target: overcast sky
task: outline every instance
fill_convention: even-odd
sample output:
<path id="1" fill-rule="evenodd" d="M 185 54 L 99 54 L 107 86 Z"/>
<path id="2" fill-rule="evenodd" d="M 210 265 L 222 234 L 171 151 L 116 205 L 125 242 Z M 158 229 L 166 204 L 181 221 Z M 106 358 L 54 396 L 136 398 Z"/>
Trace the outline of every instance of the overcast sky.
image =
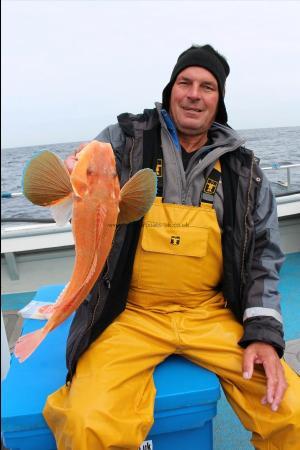
<path id="1" fill-rule="evenodd" d="M 154 106 L 154 101 L 160 101 L 162 89 L 167 83 L 178 55 L 193 43 L 204 44 L 209 43 L 226 56 L 232 69 L 227 83 L 226 100 L 230 126 L 241 129 L 300 125 L 300 1 L 294 1 L 138 1 L 87 1 L 5 0 L 1 2 L 2 16 L 2 57 L 2 123 L 1 127 L 2 147 L 11 147 L 91 140 L 107 125 L 116 122 L 116 115 L 126 111 L 137 113 Z"/>

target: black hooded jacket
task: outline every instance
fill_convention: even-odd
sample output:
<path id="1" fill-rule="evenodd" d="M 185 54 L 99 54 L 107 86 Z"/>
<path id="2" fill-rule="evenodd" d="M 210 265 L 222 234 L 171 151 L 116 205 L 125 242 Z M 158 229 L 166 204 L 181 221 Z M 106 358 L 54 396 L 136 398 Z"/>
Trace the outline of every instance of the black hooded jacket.
<path id="1" fill-rule="evenodd" d="M 220 159 L 222 171 L 222 179 L 224 203 L 222 242 L 224 273 L 222 289 L 227 305 L 234 313 L 238 321 L 244 324 L 244 335 L 239 343 L 243 348 L 253 341 L 261 341 L 273 345 L 281 357 L 284 349 L 283 335 L 279 304 L 274 299 L 274 308 L 263 304 L 263 284 L 256 279 L 270 277 L 270 268 L 264 267 L 262 255 L 267 246 L 274 255 L 274 285 L 278 280 L 278 272 L 283 260 L 283 255 L 270 237 L 273 227 L 257 232 L 255 225 L 255 211 L 262 195 L 262 180 L 264 176 L 252 152 L 240 146 L 235 151 L 224 154 Z M 118 225 L 112 248 L 103 271 L 87 298 L 78 309 L 71 325 L 67 345 L 67 382 L 71 382 L 79 358 L 88 347 L 125 308 L 142 220 L 125 225 Z M 139 115 L 123 114 L 118 117 L 118 124 L 107 129 L 97 138 L 111 143 L 115 153 L 119 178 L 122 186 L 135 173 L 142 168 L 148 167 L 155 170 L 156 159 L 161 145 L 161 126 L 157 111 L 153 108 Z M 256 284 L 256 294 L 253 295 L 253 284 Z M 245 319 L 245 311 L 252 313 Z"/>

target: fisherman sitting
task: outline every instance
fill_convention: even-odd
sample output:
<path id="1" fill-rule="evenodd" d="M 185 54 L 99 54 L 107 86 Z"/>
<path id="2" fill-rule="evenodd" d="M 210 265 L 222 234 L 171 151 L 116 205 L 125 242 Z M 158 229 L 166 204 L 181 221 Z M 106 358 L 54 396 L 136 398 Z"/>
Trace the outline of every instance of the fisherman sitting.
<path id="1" fill-rule="evenodd" d="M 272 449 L 295 450 L 300 448 L 300 382 L 297 376 L 281 359 L 284 348 L 283 333 L 278 290 L 278 272 L 283 261 L 283 255 L 278 245 L 279 238 L 276 203 L 268 182 L 251 152 L 243 147 L 243 141 L 236 132 L 227 125 L 227 114 L 224 101 L 225 82 L 230 70 L 226 59 L 209 45 L 191 47 L 180 55 L 163 94 L 162 103 L 138 115 L 121 114 L 116 125 L 109 126 L 97 136 L 97 140 L 111 143 L 115 153 L 119 178 L 122 185 L 142 167 L 155 169 L 159 178 L 157 198 L 142 220 L 118 227 L 106 266 L 87 299 L 79 308 L 71 326 L 67 348 L 68 383 L 49 396 L 44 411 L 44 416 L 55 437 L 59 450 L 137 449 L 152 427 L 155 392 L 152 373 L 157 365 L 174 352 L 218 374 L 228 400 L 245 427 L 253 433 L 252 442 L 256 449 Z M 73 155 L 65 162 L 71 171 L 77 156 Z"/>

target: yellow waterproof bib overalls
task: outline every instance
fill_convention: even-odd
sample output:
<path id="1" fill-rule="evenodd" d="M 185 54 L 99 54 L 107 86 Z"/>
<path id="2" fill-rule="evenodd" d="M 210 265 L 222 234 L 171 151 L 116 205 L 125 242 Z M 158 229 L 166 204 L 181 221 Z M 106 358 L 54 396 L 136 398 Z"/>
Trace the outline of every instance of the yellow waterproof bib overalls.
<path id="1" fill-rule="evenodd" d="M 260 404 L 266 388 L 264 372 L 257 369 L 250 381 L 242 378 L 242 350 L 237 344 L 243 333 L 242 327 L 233 316 L 232 312 L 226 308 L 222 293 L 218 287 L 222 278 L 222 262 L 221 233 L 213 205 L 202 202 L 199 207 L 163 203 L 159 197 L 145 216 L 136 254 L 127 308 L 90 346 L 80 359 L 70 388 L 64 386 L 49 397 L 44 410 L 44 415 L 55 436 L 59 450 L 136 450 L 147 435 L 153 423 L 153 408 L 155 396 L 153 373 L 156 366 L 172 353 L 183 355 L 192 361 L 214 372 L 219 376 L 227 398 L 247 429 L 253 431 L 253 443 L 257 449 L 268 449 L 295 450 L 300 448 L 299 415 L 300 384 L 298 378 L 287 365 L 283 362 L 289 387 L 276 414 L 268 407 Z M 298 423 L 292 423 L 293 414 Z"/>

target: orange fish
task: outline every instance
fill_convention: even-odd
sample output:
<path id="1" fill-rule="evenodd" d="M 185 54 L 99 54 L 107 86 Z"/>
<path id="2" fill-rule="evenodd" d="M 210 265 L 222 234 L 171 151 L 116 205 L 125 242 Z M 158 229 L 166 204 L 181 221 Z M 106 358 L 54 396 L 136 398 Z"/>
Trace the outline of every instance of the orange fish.
<path id="1" fill-rule="evenodd" d="M 22 362 L 30 356 L 48 334 L 70 316 L 84 300 L 92 288 L 102 270 L 111 248 L 116 226 L 138 220 L 146 213 L 151 206 L 156 195 L 156 174 L 150 169 L 143 169 L 138 172 L 120 189 L 116 168 L 114 153 L 110 144 L 92 141 L 78 154 L 78 159 L 71 174 L 67 171 L 62 160 L 53 153 L 48 151 L 44 151 L 30 161 L 24 171 L 23 184 L 24 195 L 33 203 L 43 206 L 51 207 L 52 213 L 58 224 L 63 225 L 72 217 L 72 229 L 75 245 L 75 261 L 72 275 L 70 280 L 50 310 L 51 314 L 44 327 L 19 338 L 14 349 L 15 356 Z"/>

